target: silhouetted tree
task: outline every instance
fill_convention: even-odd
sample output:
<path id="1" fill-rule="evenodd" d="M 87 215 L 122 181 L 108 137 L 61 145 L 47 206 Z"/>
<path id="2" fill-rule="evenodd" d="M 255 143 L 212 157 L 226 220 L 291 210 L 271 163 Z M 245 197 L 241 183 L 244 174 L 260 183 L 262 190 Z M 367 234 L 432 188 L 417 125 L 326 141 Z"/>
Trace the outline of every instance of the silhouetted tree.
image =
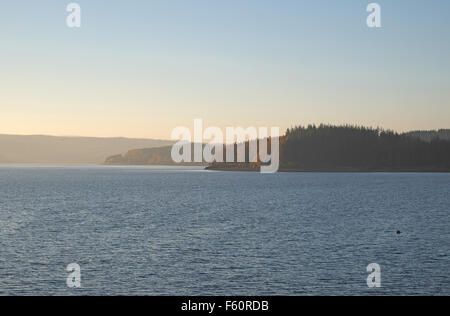
<path id="1" fill-rule="evenodd" d="M 302 168 L 327 168 L 342 167 L 370 169 L 391 168 L 418 168 L 423 167 L 450 168 L 450 141 L 435 139 L 430 142 L 424 141 L 416 137 L 398 134 L 391 131 L 355 126 L 310 125 L 306 127 L 298 126 L 287 130 L 285 143 L 282 148 L 283 156 L 282 163 L 286 166 Z"/>

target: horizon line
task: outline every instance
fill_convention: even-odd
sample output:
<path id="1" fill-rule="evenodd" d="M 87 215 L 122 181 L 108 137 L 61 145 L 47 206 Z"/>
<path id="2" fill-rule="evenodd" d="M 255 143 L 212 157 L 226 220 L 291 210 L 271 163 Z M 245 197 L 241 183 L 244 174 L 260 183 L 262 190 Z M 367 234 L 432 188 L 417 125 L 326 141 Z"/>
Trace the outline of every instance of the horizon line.
<path id="1" fill-rule="evenodd" d="M 140 140 L 144 140 L 163 141 L 170 142 L 174 140 L 168 139 L 145 137 L 118 136 L 92 136 L 70 135 L 65 135 L 39 134 L 41 133 L 33 134 L 26 134 L 8 133 L 4 133 L 0 132 L 0 136 L 21 137 L 38 137 L 61 138 L 80 138 L 103 139 L 117 139 Z M 300 127 L 317 126 L 323 125 L 330 126 L 343 127 L 347 126 L 362 127 L 372 129 L 381 129 L 387 131 L 391 131 L 396 133 L 401 134 L 416 132 L 437 132 L 441 131 L 450 130 L 450 128 L 422 129 L 415 129 L 403 131 L 399 131 L 392 129 L 386 129 L 382 127 L 378 127 L 368 126 L 357 124 L 332 124 L 326 123 L 316 124 L 310 123 L 312 124 L 303 124 L 295 125 L 288 127 L 284 133 L 286 133 L 287 129 L 291 129 L 296 127 Z"/>

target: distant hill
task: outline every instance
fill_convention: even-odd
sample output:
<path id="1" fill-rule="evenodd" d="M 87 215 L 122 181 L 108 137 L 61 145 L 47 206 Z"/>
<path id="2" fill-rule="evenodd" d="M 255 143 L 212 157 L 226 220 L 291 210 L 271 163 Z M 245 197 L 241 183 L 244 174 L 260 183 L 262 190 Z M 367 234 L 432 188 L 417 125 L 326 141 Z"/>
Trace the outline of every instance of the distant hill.
<path id="1" fill-rule="evenodd" d="M 104 162 L 106 157 L 122 152 L 126 152 L 132 149 L 139 148 L 149 148 L 167 146 L 172 145 L 171 141 L 147 139 L 110 138 L 70 137 L 38 136 L 0 135 L 0 163 L 32 163 L 83 164 L 100 164 Z"/>
<path id="2" fill-rule="evenodd" d="M 173 165 L 203 165 L 200 163 L 193 163 L 175 164 L 171 158 L 171 154 L 172 146 L 164 146 L 166 147 L 137 149 L 131 150 L 127 152 L 123 155 L 115 155 L 107 158 L 105 162 L 106 165 L 164 165 L 168 166 Z M 194 160 L 192 154 L 192 161 Z M 194 152 L 192 147 L 192 153 Z"/>
<path id="3" fill-rule="evenodd" d="M 172 165 L 174 164 L 171 158 L 171 146 L 167 146 L 165 147 L 153 148 L 137 149 L 131 150 L 127 152 L 123 155 L 115 155 L 107 158 L 105 162 L 106 165 Z"/>
<path id="4" fill-rule="evenodd" d="M 427 171 L 450 172 L 450 140 L 445 140 L 446 130 L 436 131 L 439 139 L 430 132 L 430 138 L 424 137 L 429 134 L 420 134 L 416 132 L 401 134 L 395 132 L 356 126 L 311 125 L 307 127 L 299 126 L 288 130 L 285 136 L 280 137 L 280 171 L 412 171 L 423 172 Z M 171 147 L 166 146 L 161 148 L 140 149 L 128 151 L 125 155 L 118 155 L 108 158 L 104 164 L 119 165 L 174 165 L 170 155 Z M 215 163 L 209 166 L 209 170 L 240 170 L 255 171 L 260 168 L 261 163 L 227 163 Z M 246 161 L 250 161 L 246 155 Z"/>
<path id="5" fill-rule="evenodd" d="M 442 130 L 434 131 L 414 131 L 406 133 L 404 134 L 413 137 L 419 138 L 427 142 L 431 142 L 434 139 L 438 138 L 444 140 L 450 140 L 450 129 L 440 129 Z"/>

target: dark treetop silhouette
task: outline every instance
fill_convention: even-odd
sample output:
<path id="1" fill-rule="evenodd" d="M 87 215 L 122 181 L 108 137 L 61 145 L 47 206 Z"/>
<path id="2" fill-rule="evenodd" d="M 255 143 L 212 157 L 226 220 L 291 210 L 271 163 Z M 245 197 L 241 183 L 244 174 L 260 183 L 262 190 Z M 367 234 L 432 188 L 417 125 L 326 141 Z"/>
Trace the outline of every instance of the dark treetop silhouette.
<path id="1" fill-rule="evenodd" d="M 450 141 L 441 139 L 437 137 L 428 142 L 407 134 L 399 134 L 391 131 L 347 125 L 343 126 L 322 125 L 318 126 L 311 125 L 307 127 L 296 127 L 288 129 L 282 148 L 282 163 L 284 168 L 323 170 L 390 171 L 450 171 Z"/>

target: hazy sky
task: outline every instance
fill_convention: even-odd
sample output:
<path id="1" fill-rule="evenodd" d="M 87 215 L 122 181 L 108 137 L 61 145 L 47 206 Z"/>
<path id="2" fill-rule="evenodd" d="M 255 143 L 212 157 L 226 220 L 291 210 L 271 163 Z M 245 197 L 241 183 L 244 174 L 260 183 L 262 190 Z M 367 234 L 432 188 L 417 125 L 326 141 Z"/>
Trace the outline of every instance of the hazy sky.
<path id="1" fill-rule="evenodd" d="M 170 138 L 171 130 L 177 126 L 192 126 L 194 118 L 203 118 L 207 126 L 278 126 L 283 129 L 292 125 L 314 123 L 352 123 L 389 128 L 398 130 L 450 128 L 450 0 L 392 0 L 376 1 L 382 6 L 382 29 L 369 29 L 366 24 L 366 6 L 373 1 L 345 0 L 219 0 L 77 0 L 82 9 L 82 29 L 69 29 L 66 25 L 66 5 L 73 1 L 55 0 L 2 0 L 0 7 L 0 133 Z"/>

